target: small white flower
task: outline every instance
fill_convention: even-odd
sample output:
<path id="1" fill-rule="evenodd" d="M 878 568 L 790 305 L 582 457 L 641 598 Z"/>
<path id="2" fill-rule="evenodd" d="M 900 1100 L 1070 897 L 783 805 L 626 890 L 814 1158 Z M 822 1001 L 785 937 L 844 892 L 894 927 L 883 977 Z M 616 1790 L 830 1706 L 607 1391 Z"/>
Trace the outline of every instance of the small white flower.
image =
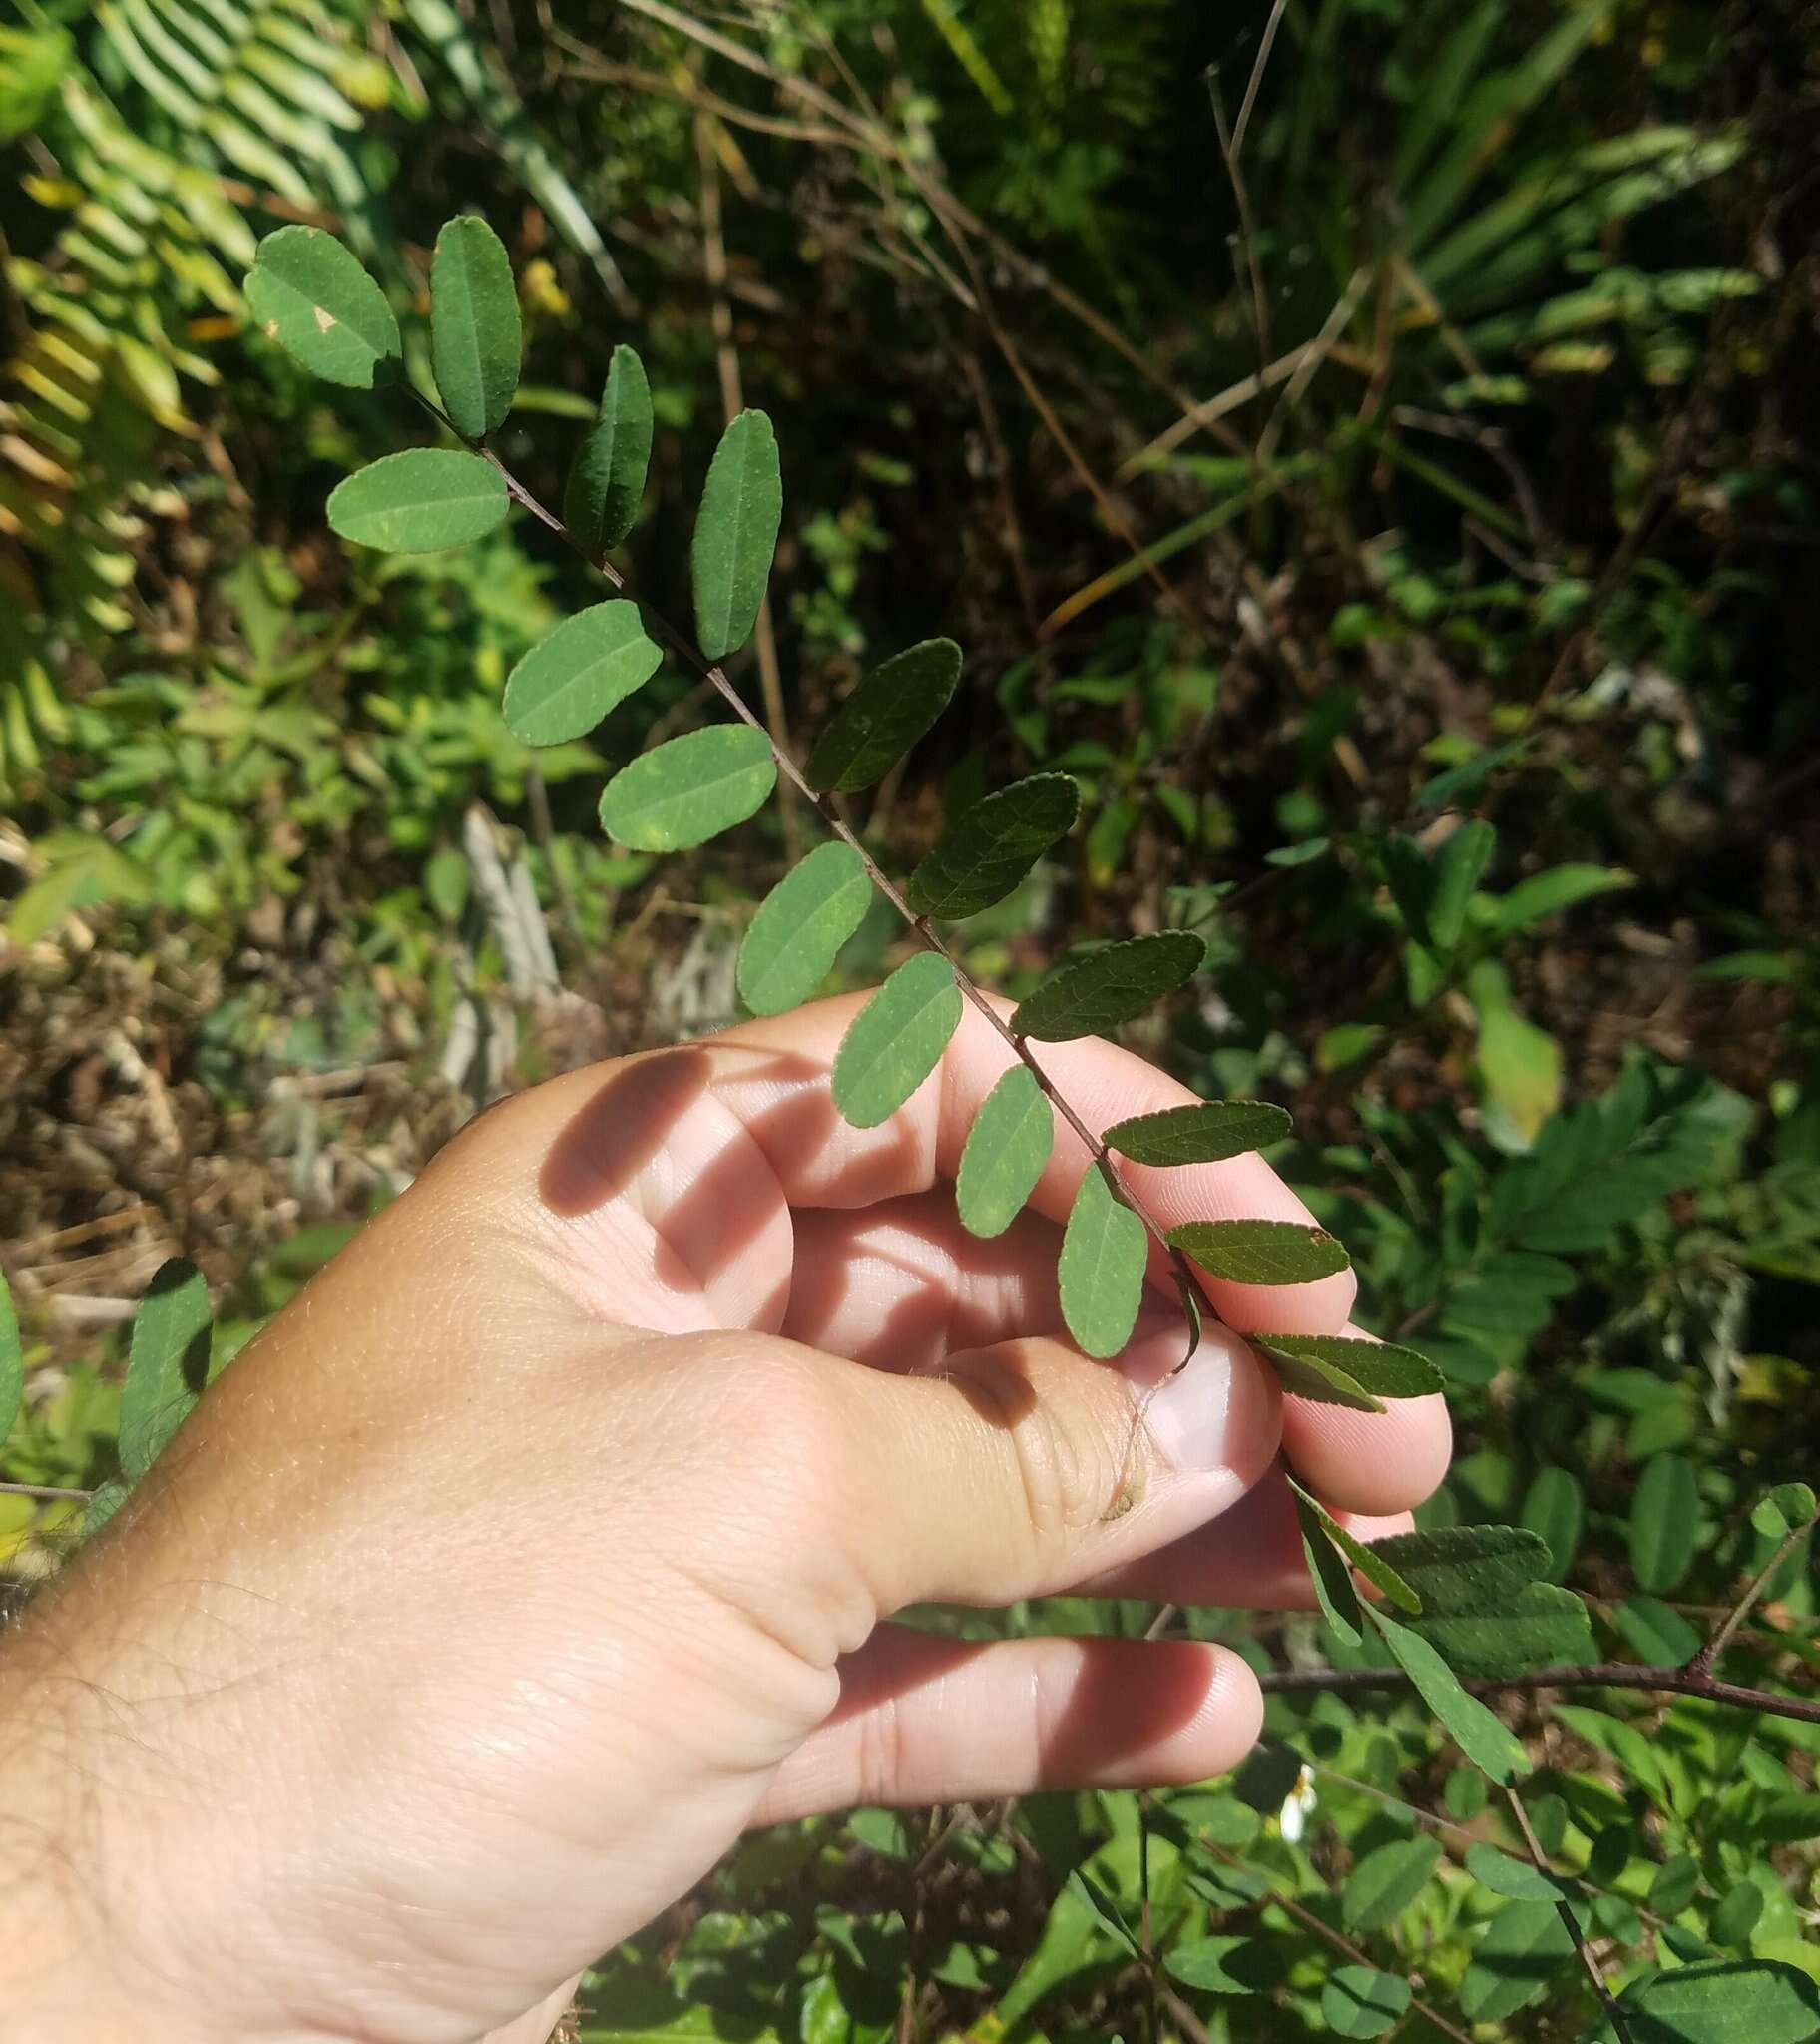
<path id="1" fill-rule="evenodd" d="M 1312 1813 L 1317 1800 L 1313 1778 L 1309 1770 L 1303 1767 L 1289 1795 L 1283 1804 L 1278 1817 L 1280 1832 L 1286 1842 L 1295 1845 L 1303 1836 L 1308 1816 Z"/>

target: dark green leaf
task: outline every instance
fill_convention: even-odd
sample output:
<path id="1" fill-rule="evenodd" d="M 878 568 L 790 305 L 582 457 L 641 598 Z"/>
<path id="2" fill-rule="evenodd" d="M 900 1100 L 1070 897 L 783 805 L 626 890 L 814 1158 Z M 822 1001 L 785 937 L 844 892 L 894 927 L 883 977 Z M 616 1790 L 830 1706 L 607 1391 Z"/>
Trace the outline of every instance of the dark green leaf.
<path id="1" fill-rule="evenodd" d="M 1351 1337 L 1261 1333 L 1251 1337 L 1277 1369 L 1287 1389 L 1319 1401 L 1351 1405 L 1356 1409 L 1381 1410 L 1380 1399 L 1422 1396 L 1442 1388 L 1441 1375 L 1426 1358 L 1400 1345 Z M 1214 1224 L 1218 1226 L 1294 1226 L 1293 1224 Z M 1343 1258 L 1345 1253 L 1331 1237 L 1322 1238 Z M 1197 1262 L 1204 1262 L 1198 1250 L 1184 1243 Z M 1236 1277 L 1235 1270 L 1215 1270 L 1214 1275 Z"/>
<path id="2" fill-rule="evenodd" d="M 1653 1598 L 1638 1595 L 1619 1604 L 1613 1614 L 1615 1624 L 1634 1653 L 1650 1666 L 1679 1667 L 1692 1658 L 1701 1645 L 1701 1635 L 1686 1619 L 1670 1607 Z"/>
<path id="3" fill-rule="evenodd" d="M 1515 1527 L 1476 1525 L 1428 1529 L 1392 1537 L 1373 1543 L 1373 1551 L 1402 1575 L 1421 1598 L 1424 1611 L 1430 1617 L 1499 1612 L 1546 1574 L 1549 1558 L 1544 1542 L 1533 1533 Z"/>
<path id="4" fill-rule="evenodd" d="M 861 923 L 871 900 L 872 884 L 859 851 L 837 839 L 816 847 L 771 890 L 758 910 L 740 946 L 735 975 L 740 996 L 756 1015 L 775 1015 L 798 1005 L 813 993 L 832 968 L 839 951 Z"/>
<path id="5" fill-rule="evenodd" d="M 1330 1628 L 1346 1646 L 1358 1647 L 1364 1639 L 1364 1622 L 1358 1593 L 1350 1570 L 1326 1532 L 1326 1515 L 1317 1508 L 1312 1499 L 1291 1479 L 1291 1487 L 1306 1567 L 1320 1608 Z"/>
<path id="6" fill-rule="evenodd" d="M 771 422 L 764 412 L 746 409 L 726 427 L 710 465 L 695 528 L 690 557 L 697 639 L 704 658 L 714 663 L 743 646 L 750 637 L 765 595 L 781 521 L 782 495 L 778 450 Z"/>
<path id="7" fill-rule="evenodd" d="M 1170 1245 L 1180 1249 L 1212 1277 L 1244 1284 L 1277 1285 L 1307 1282 L 1347 1270 L 1350 1260 L 1337 1240 L 1317 1227 L 1265 1219 L 1183 1223 L 1166 1234 Z M 1303 1337 L 1282 1337 L 1300 1355 Z M 1272 1336 L 1258 1337 L 1261 1343 L 1278 1339 Z"/>
<path id="8" fill-rule="evenodd" d="M 1511 1902 L 1493 1918 L 1458 1989 L 1459 2009 L 1473 2022 L 1499 2022 L 1540 1997 L 1563 1970 L 1563 1961 L 1574 1954 L 1574 1942 L 1555 1905 L 1547 1902 Z"/>
<path id="9" fill-rule="evenodd" d="M 1410 2007 L 1413 1992 L 1404 1978 L 1353 1964 L 1337 1967 L 1322 1988 L 1321 2005 L 1323 2018 L 1332 2034 L 1351 2039 L 1370 2039 L 1385 2034 L 1399 2023 Z"/>
<path id="10" fill-rule="evenodd" d="M 1444 1786 L 1444 1802 L 1449 1814 L 1458 1821 L 1465 1822 L 1478 1815 L 1486 1808 L 1489 1798 L 1489 1788 L 1484 1777 L 1472 1767 L 1460 1767 L 1451 1771 Z"/>
<path id="11" fill-rule="evenodd" d="M 1179 1983 L 1196 1991 L 1235 1995 L 1249 1994 L 1258 1991 L 1253 1981 L 1233 1972 L 1232 1960 L 1248 1951 L 1252 1939 L 1230 1936 L 1211 1936 L 1177 1945 L 1164 1955 L 1164 1968 Z"/>
<path id="12" fill-rule="evenodd" d="M 863 1128 L 878 1126 L 905 1104 L 938 1063 L 961 1017 L 963 999 L 951 965 L 936 953 L 920 952 L 895 970 L 847 1028 L 835 1060 L 831 1085 L 836 1106 L 848 1123 Z"/>
<path id="13" fill-rule="evenodd" d="M 1113 1150 L 1138 1164 L 1172 1167 L 1217 1161 L 1263 1148 L 1286 1137 L 1293 1126 L 1289 1114 L 1275 1105 L 1251 1101 L 1227 1101 L 1174 1108 L 1121 1122 L 1106 1131 L 1104 1139 Z"/>
<path id="14" fill-rule="evenodd" d="M 1078 1865 L 1070 1871 L 1067 1882 L 1103 1931 L 1120 1943 L 1135 1957 L 1142 1951 L 1139 1941 L 1128 1923 L 1114 1895 Z"/>
<path id="15" fill-rule="evenodd" d="M 1671 1917 L 1681 1914 L 1693 1901 L 1699 1887 L 1699 1864 L 1690 1854 L 1678 1854 L 1663 1862 L 1652 1878 L 1647 1898 L 1649 1906 L 1659 1915 Z"/>
<path id="16" fill-rule="evenodd" d="M 4 1445 L 19 1412 L 23 1398 L 23 1351 L 18 1323 L 10 1291 L 4 1277 L 0 1274 L 0 1448 Z"/>
<path id="17" fill-rule="evenodd" d="M 1495 849 L 1496 833 L 1490 824 L 1476 819 L 1465 822 L 1448 837 L 1433 857 L 1433 880 L 1427 906 L 1427 941 L 1443 955 L 1453 951 L 1463 931 L 1469 899 Z"/>
<path id="18" fill-rule="evenodd" d="M 1185 983 L 1198 968 L 1205 954 L 1201 938 L 1177 929 L 1111 944 L 1060 970 L 1021 1003 L 1010 1022 L 1016 1034 L 1044 1041 L 1060 1041 L 1109 1032 Z"/>
<path id="19" fill-rule="evenodd" d="M 1629 1552 L 1636 1579 L 1647 1592 L 1666 1593 L 1681 1583 L 1691 1563 L 1698 1529 L 1698 1495 L 1692 1468 L 1681 1456 L 1663 1452 L 1648 1462 L 1632 1500 L 1628 1525 Z"/>
<path id="20" fill-rule="evenodd" d="M 350 475 L 331 492 L 326 505 L 330 527 L 343 538 L 384 552 L 411 553 L 435 551 L 463 544 L 483 536 L 504 520 L 510 503 L 500 472 L 480 456 L 453 449 L 416 449 L 382 457 Z"/>
<path id="21" fill-rule="evenodd" d="M 1583 1664 L 1598 1658 L 1586 1606 L 1571 1591 L 1553 1584 L 1533 1583 L 1513 1595 L 1503 1609 L 1446 1616 L 1424 1616 L 1417 1628 L 1453 1668 L 1470 1677 L 1499 1678 L 1521 1674 L 1541 1666 Z"/>
<path id="22" fill-rule="evenodd" d="M 522 340 L 518 301 L 509 255 L 491 228 L 479 216 L 467 215 L 448 221 L 437 238 L 431 269 L 432 369 L 450 423 L 465 438 L 476 441 L 499 427 L 509 412 L 518 381 Z"/>
<path id="23" fill-rule="evenodd" d="M 513 669 L 504 693 L 503 712 L 508 728 L 526 745 L 549 746 L 584 737 L 656 672 L 663 655 L 645 633 L 637 604 L 617 599 L 594 605 L 566 619 L 526 654 Z"/>
<path id="24" fill-rule="evenodd" d="M 1101 1359 L 1116 1354 L 1128 1341 L 1139 1308 L 1147 1261 L 1145 1229 L 1138 1217 L 1113 1194 L 1102 1171 L 1091 1167 L 1083 1177 L 1067 1224 L 1058 1269 L 1061 1306 L 1069 1331 L 1084 1352 Z"/>
<path id="25" fill-rule="evenodd" d="M 1361 1932 L 1384 1929 L 1413 1901 L 1427 1883 L 1443 1852 L 1438 1840 L 1426 1834 L 1381 1845 L 1360 1859 L 1347 1879 L 1341 1897 L 1342 1916 L 1347 1927 Z"/>
<path id="26" fill-rule="evenodd" d="M 636 521 L 644 492 L 653 437 L 653 406 L 642 358 L 629 346 L 620 344 L 613 351 L 598 416 L 576 451 L 563 498 L 563 519 L 570 532 L 592 556 L 620 545 Z"/>
<path id="27" fill-rule="evenodd" d="M 382 292 L 351 253 L 332 236 L 317 228 L 290 226 L 262 238 L 245 284 L 246 305 L 266 338 L 279 344 L 310 372 L 348 387 L 372 389 L 378 363 L 401 358 L 400 330 Z"/>
<path id="28" fill-rule="evenodd" d="M 711 726 L 687 733 L 634 759 L 607 784 L 600 801 L 601 822 L 615 840 L 633 850 L 668 852 L 694 846 L 754 814 L 769 795 L 777 777 L 774 760 L 766 735 L 743 724 Z"/>
<path id="29" fill-rule="evenodd" d="M 977 1113 L 964 1148 L 956 1183 L 957 1208 L 962 1223 L 973 1235 L 987 1239 L 1002 1234 L 1024 1205 L 1041 1176 L 1053 1146 L 1054 1124 L 1052 1107 L 1028 1067 L 1019 1062 L 1000 1078 Z"/>
<path id="30" fill-rule="evenodd" d="M 1740 1946 L 1745 1943 L 1762 1913 L 1764 1902 L 1762 1890 L 1745 1880 L 1733 1887 L 1710 1914 L 1708 1929 L 1714 1941 L 1723 1945 Z"/>
<path id="31" fill-rule="evenodd" d="M 1820 1837 L 1820 1792 L 1783 1794 L 1769 1802 L 1762 1810 L 1755 1827 L 1758 1836 L 1771 1842 L 1792 1843 Z"/>
<path id="32" fill-rule="evenodd" d="M 1694 1963 L 1656 1976 L 1621 1997 L 1633 2044 L 1805 2044 L 1820 2027 L 1820 1985 L 1794 1966 L 1767 1960 L 1717 1960 Z"/>
<path id="33" fill-rule="evenodd" d="M 970 916 L 1013 893 L 1045 851 L 1069 832 L 1080 810 L 1080 785 L 1066 772 L 1034 775 L 992 794 L 965 811 L 912 872 L 903 893 L 914 912 L 950 921 Z"/>
<path id="34" fill-rule="evenodd" d="M 1369 1545 L 1358 1540 L 1292 1477 L 1286 1479 L 1299 1504 L 1307 1507 L 1326 1538 L 1352 1566 L 1388 1600 L 1406 1613 L 1419 1616 L 1424 1608 L 1421 1597 L 1386 1558 L 1381 1545 Z"/>
<path id="35" fill-rule="evenodd" d="M 121 1406 L 119 1452 L 122 1473 L 129 1483 L 139 1481 L 199 1397 L 208 1377 L 212 1318 L 207 1286 L 201 1273 L 185 1259 L 170 1259 L 156 1271 L 134 1320 Z"/>
<path id="36" fill-rule="evenodd" d="M 1542 1901 L 1552 1904 L 1562 1898 L 1564 1891 L 1560 1883 L 1527 1860 L 1520 1859 L 1487 1842 L 1475 1842 L 1467 1847 L 1465 1857 L 1467 1871 L 1492 1892 L 1520 1901 Z"/>
<path id="37" fill-rule="evenodd" d="M 961 672 L 962 650 L 951 639 L 932 639 L 907 648 L 867 675 L 849 695 L 812 749 L 804 773 L 809 785 L 818 792 L 854 792 L 874 784 L 932 726 L 952 697 Z"/>
<path id="38" fill-rule="evenodd" d="M 1389 1618 L 1374 1605 L 1366 1609 L 1391 1652 L 1425 1702 L 1465 1754 L 1495 1782 L 1506 1787 L 1529 1769 L 1530 1763 L 1521 1741 L 1483 1704 L 1462 1689 L 1455 1675 L 1425 1638 Z"/>
<path id="39" fill-rule="evenodd" d="M 1584 1493 L 1579 1479 L 1567 1469 L 1551 1466 L 1540 1470 L 1526 1493 L 1519 1515 L 1522 1525 L 1538 1534 L 1547 1544 L 1550 1556 L 1549 1579 L 1560 1583 L 1569 1572 L 1578 1553 L 1586 1517 Z"/>

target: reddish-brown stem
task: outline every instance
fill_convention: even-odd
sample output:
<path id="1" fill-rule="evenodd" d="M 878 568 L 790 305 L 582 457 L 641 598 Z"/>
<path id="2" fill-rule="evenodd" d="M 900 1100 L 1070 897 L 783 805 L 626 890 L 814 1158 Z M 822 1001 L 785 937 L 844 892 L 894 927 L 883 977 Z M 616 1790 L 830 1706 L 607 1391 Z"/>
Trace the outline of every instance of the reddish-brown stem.
<path id="1" fill-rule="evenodd" d="M 1606 1687 L 1688 1696 L 1802 1722 L 1820 1723 L 1820 1699 L 1809 1700 L 1719 1681 L 1695 1670 L 1632 1664 L 1592 1664 L 1581 1666 L 1549 1666 L 1506 1678 L 1461 1678 L 1463 1688 L 1478 1695 L 1557 1688 Z M 1340 1694 L 1408 1688 L 1410 1679 L 1399 1670 L 1357 1669 L 1272 1670 L 1259 1677 L 1260 1686 L 1266 1693 L 1331 1692 Z"/>

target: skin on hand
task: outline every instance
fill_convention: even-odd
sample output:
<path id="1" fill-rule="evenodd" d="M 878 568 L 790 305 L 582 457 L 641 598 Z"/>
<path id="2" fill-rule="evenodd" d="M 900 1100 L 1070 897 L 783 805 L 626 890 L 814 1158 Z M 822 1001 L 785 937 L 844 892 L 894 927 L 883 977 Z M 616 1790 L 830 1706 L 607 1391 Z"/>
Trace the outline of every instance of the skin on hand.
<path id="1" fill-rule="evenodd" d="M 1309 1599 L 1278 1449 L 1337 1511 L 1396 1522 L 1441 1476 L 1449 1437 L 1438 1399 L 1367 1416 L 1286 1397 L 1235 1330 L 1339 1331 L 1353 1299 L 1351 1275 L 1278 1291 L 1207 1280 L 1223 1320 L 1136 1426 L 1133 1386 L 1162 1382 L 1185 1346 L 1164 1288 L 1114 1365 L 1087 1362 L 1062 1337 L 1054 1262 L 1085 1154 L 1065 1128 L 1029 1211 L 992 1243 L 966 1236 L 944 1181 L 1008 1052 L 971 1009 L 934 1077 L 881 1129 L 853 1130 L 833 1110 L 827 1073 L 858 996 L 558 1079 L 484 1114 L 299 1295 L 208 1394 L 126 1508 L 9 1640 L 1 1663 L 0 1993 L 19 2044 L 66 2034 L 415 2044 L 542 2038 L 577 1971 L 697 1881 L 749 1825 L 864 1802 L 978 1800 L 1047 1786 L 1193 1781 L 1232 1766 L 1256 1736 L 1262 1700 L 1238 1657 L 1200 1644 L 1055 1639 L 962 1644 L 882 1622 L 912 1602 L 1002 1603 L 1077 1587 L 1189 1602 L 1301 1604 Z M 1308 1217 L 1260 1159 L 1130 1176 L 1157 1218 Z M 1045 1065 L 1092 1126 L 1185 1102 L 1185 1091 L 1126 1053 L 1092 1041 L 1045 1047 Z"/>

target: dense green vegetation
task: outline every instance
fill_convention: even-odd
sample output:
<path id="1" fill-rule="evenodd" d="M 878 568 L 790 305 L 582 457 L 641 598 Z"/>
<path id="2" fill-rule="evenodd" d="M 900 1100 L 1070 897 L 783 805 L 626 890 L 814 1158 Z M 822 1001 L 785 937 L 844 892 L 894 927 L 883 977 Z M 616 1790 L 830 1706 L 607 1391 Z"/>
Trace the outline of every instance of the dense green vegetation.
<path id="1" fill-rule="evenodd" d="M 1163 0 L 803 1 L 708 14 L 638 0 L 563 11 L 182 0 L 29 9 L 0 38 L 13 321 L 0 429 L 0 558 L 22 626 L 0 653 L 0 1202 L 24 1395 L 0 1495 L 0 1539 L 21 1578 L 41 1573 L 156 1451 L 162 1428 L 210 1370 L 478 1103 L 553 1068 L 814 991 L 793 985 L 757 903 L 786 874 L 849 883 L 800 798 L 678 823 L 673 790 L 612 777 L 713 720 L 712 694 L 606 595 L 541 521 L 490 499 L 455 518 L 447 473 L 379 465 L 438 443 L 436 426 L 338 366 L 401 350 L 406 371 L 681 619 L 979 978 L 1021 998 L 1107 941 L 1183 929 L 1205 947 L 1186 989 L 1137 1017 L 1131 1038 L 1210 1098 L 1288 1109 L 1246 1129 L 1352 1251 L 1362 1319 L 1416 1345 L 1448 1378 L 1462 1449 L 1423 1541 L 1365 1558 L 1423 1604 L 1415 1624 L 1364 1625 L 1311 1501 L 1303 1526 L 1325 1595 L 1321 1614 L 1156 1610 L 1061 1600 L 1011 1622 L 1090 1632 L 1159 1625 L 1234 1643 L 1275 1673 L 1267 1744 L 1239 1776 L 1183 1794 L 1038 1797 L 1014 1808 L 862 1813 L 754 1838 L 709 1888 L 611 1958 L 586 2035 L 1801 2039 L 1820 2028 L 1820 1726 L 1640 1683 L 1497 1690 L 1497 1720 L 1423 1662 L 1484 1684 L 1562 1661 L 1670 1673 L 1735 1614 L 1718 1674 L 1762 1692 L 1814 1696 L 1815 1285 L 1820 1280 L 1819 708 L 1809 673 L 1815 517 L 1812 9 L 1315 0 L 1217 19 Z M 737 544 L 717 554 L 696 517 L 722 427 L 761 405 L 781 447 L 783 516 L 768 612 Z M 965 650 L 954 702 L 877 753 L 829 714 L 891 654 L 944 633 Z M 310 367 L 267 338 L 308 296 L 261 237 L 330 228 L 377 280 Z M 850 934 L 826 985 L 865 984 L 911 955 L 875 900 L 832 923 Z M 575 725 L 564 679 L 585 650 L 607 695 Z M 565 620 L 598 620 L 588 647 L 520 666 Z M 1332 1392 L 1345 1355 L 1273 1352 Z M 962 1188 L 978 1219 L 1018 1201 L 984 1176 Z M 1034 791 L 989 828 L 975 804 L 1015 781 Z M 1625 2004 L 1601 2017 L 1577 1941 Z M 975 905 L 980 844 L 1010 860 Z M 514 273 L 453 209 L 493 224 Z"/>

